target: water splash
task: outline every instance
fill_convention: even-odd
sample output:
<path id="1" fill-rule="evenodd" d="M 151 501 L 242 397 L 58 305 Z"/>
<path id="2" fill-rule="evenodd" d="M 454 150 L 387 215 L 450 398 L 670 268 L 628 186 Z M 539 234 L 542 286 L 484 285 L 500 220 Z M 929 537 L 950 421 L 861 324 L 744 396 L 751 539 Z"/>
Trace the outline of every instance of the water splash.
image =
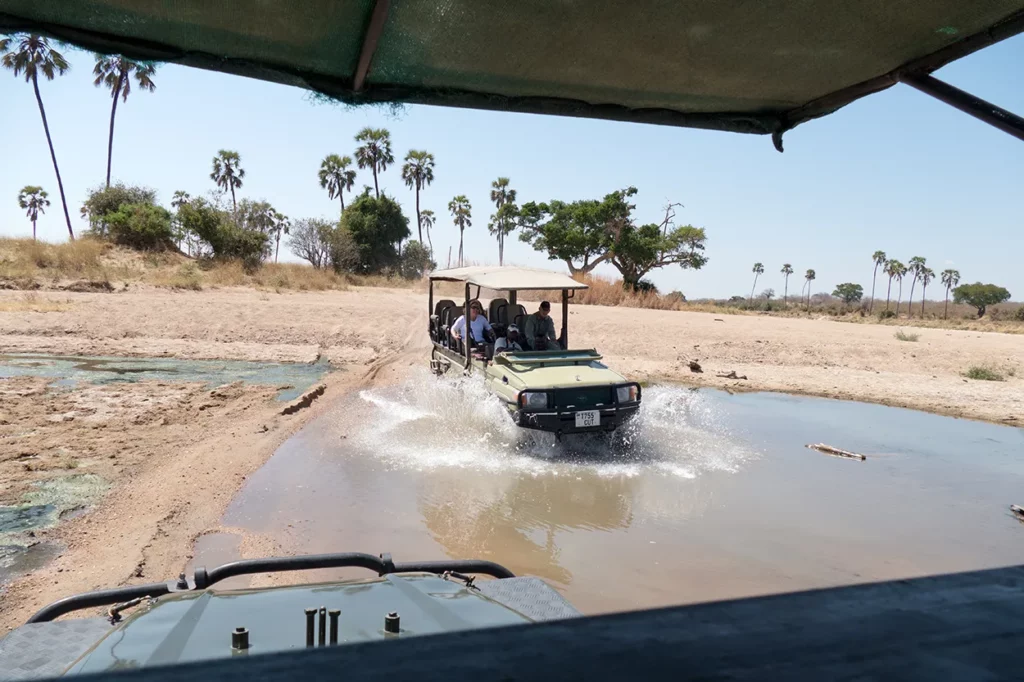
<path id="1" fill-rule="evenodd" d="M 571 474 L 585 471 L 605 477 L 631 477 L 654 471 L 667 476 L 694 478 L 706 471 L 736 471 L 755 453 L 726 427 L 719 407 L 701 393 L 678 387 L 658 386 L 644 390 L 642 407 L 636 418 L 611 436 L 604 434 L 568 436 L 559 443 L 552 434 L 522 429 L 513 424 L 505 408 L 485 388 L 478 377 L 437 378 L 423 370 L 395 388 L 362 391 L 359 396 L 372 410 L 366 430 L 356 436 L 357 441 L 393 467 L 421 470 L 460 468 L 497 472 L 517 472 L 530 475 Z"/>

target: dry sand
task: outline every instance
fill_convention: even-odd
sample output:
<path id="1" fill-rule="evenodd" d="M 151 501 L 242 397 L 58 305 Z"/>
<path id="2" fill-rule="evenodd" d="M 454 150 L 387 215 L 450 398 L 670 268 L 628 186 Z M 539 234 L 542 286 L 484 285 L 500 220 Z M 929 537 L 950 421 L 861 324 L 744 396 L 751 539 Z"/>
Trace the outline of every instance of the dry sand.
<path id="1" fill-rule="evenodd" d="M 41 298 L 59 303 L 40 313 L 12 304 L 23 294 L 0 291 L 0 339 L 0 352 L 297 361 L 326 357 L 339 371 L 328 375 L 326 395 L 308 409 L 284 417 L 269 388 L 236 386 L 214 393 L 200 385 L 144 382 L 127 387 L 88 387 L 69 392 L 48 390 L 44 381 L 32 378 L 0 380 L 0 503 L 14 502 L 31 482 L 78 471 L 96 473 L 112 483 L 110 491 L 93 511 L 38 534 L 66 548 L 50 565 L 10 584 L 0 599 L 0 626 L 16 626 L 39 606 L 70 593 L 134 582 L 152 582 L 176 575 L 190 557 L 196 537 L 217 529 L 222 513 L 246 477 L 262 465 L 284 439 L 354 387 L 400 380 L 408 367 L 427 363 L 426 296 L 421 290 L 355 289 L 346 292 L 274 293 L 242 289 L 184 292 L 142 288 L 118 293 L 40 293 Z M 918 342 L 897 341 L 890 327 L 819 320 L 575 306 L 570 309 L 570 337 L 573 347 L 598 347 L 610 365 L 631 378 L 649 381 L 675 381 L 740 390 L 772 390 L 875 402 L 1015 425 L 1024 423 L 1024 336 L 920 328 Z M 971 365 L 989 365 L 1009 375 L 1006 382 L 972 381 L 960 376 Z M 704 373 L 692 373 L 687 364 L 698 360 Z M 717 378 L 733 370 L 746 380 Z"/>

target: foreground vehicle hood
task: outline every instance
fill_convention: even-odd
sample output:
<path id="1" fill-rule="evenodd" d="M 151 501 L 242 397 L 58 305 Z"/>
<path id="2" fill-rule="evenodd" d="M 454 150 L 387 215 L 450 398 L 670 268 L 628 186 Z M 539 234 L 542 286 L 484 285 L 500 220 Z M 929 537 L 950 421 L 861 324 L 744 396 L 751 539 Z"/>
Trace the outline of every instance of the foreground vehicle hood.
<path id="1" fill-rule="evenodd" d="M 569 388 L 577 386 L 612 385 L 626 382 L 625 378 L 602 363 L 600 355 L 591 351 L 563 352 L 510 354 L 497 358 L 487 372 L 493 374 L 510 388 L 515 390 L 555 388 Z"/>
<path id="2" fill-rule="evenodd" d="M 108 671 L 306 648 L 306 622 L 304 608 L 340 609 L 338 645 L 358 642 L 532 622 L 549 617 L 570 617 L 577 614 L 559 596 L 536 579 L 526 578 L 482 582 L 480 590 L 433 575 L 416 574 L 342 583 L 277 588 L 266 590 L 210 590 L 163 597 L 114 628 L 68 670 L 68 674 Z M 515 600 L 525 593 L 540 594 L 545 608 L 554 603 L 565 606 L 559 613 L 538 613 L 534 605 Z M 231 632 L 239 626 L 248 629 L 250 649 L 233 652 Z M 384 633 L 384 618 L 389 611 L 400 614 L 400 633 Z M 512 591 L 519 593 L 511 599 L 502 593 Z"/>

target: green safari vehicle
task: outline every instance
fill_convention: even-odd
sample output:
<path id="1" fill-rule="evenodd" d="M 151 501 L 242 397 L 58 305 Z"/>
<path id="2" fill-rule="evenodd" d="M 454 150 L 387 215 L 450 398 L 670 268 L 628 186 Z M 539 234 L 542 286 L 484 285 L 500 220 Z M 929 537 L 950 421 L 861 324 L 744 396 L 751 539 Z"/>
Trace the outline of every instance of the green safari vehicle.
<path id="1" fill-rule="evenodd" d="M 641 388 L 638 382 L 629 381 L 602 363 L 602 356 L 594 349 L 572 350 L 568 344 L 568 305 L 575 291 L 586 289 L 587 285 L 566 275 L 542 269 L 496 266 L 473 266 L 439 271 L 430 275 L 428 306 L 432 346 L 430 367 L 438 375 L 447 373 L 454 367 L 461 367 L 464 372 L 481 376 L 486 386 L 507 408 L 515 424 L 524 428 L 554 433 L 559 439 L 566 434 L 612 432 L 636 415 L 641 404 Z M 519 291 L 561 292 L 561 329 L 556 349 L 540 349 L 536 339 L 522 338 L 522 349 L 495 351 L 496 342 L 505 336 L 512 325 L 523 331 L 529 313 L 517 300 Z M 484 289 L 508 296 L 492 298 L 486 309 L 480 304 L 480 313 L 489 321 L 492 331 L 488 338 L 474 341 L 471 334 L 462 334 L 463 339 L 454 337 L 452 330 L 460 316 L 470 317 L 471 307 L 477 304 Z M 464 296 L 461 302 L 450 299 L 435 300 L 435 285 L 439 282 L 462 283 Z"/>

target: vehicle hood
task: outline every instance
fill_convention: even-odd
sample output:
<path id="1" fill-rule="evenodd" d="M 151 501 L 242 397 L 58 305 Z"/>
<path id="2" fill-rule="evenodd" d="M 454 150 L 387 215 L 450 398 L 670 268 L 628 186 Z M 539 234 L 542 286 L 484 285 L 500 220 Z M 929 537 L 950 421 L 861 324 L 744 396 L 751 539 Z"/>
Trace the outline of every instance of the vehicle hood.
<path id="1" fill-rule="evenodd" d="M 113 629 L 70 668 L 66 674 L 80 674 L 134 668 L 306 648 L 305 608 L 340 609 L 339 644 L 533 622 L 529 617 L 462 584 L 427 574 L 407 574 L 364 581 L 276 588 L 268 590 L 245 590 L 189 592 L 162 598 Z M 231 650 L 231 631 L 238 626 L 249 629 L 250 649 L 242 653 Z M 386 634 L 383 629 L 385 613 L 399 612 L 401 634 Z"/>
<path id="2" fill-rule="evenodd" d="M 582 358 L 567 354 L 561 357 L 555 356 L 546 357 L 541 361 L 534 357 L 510 355 L 491 365 L 495 373 L 506 379 L 509 387 L 518 390 L 526 389 L 561 388 L 576 386 L 588 386 L 617 384 L 626 382 L 625 378 L 602 363 L 598 355 L 586 356 Z"/>

